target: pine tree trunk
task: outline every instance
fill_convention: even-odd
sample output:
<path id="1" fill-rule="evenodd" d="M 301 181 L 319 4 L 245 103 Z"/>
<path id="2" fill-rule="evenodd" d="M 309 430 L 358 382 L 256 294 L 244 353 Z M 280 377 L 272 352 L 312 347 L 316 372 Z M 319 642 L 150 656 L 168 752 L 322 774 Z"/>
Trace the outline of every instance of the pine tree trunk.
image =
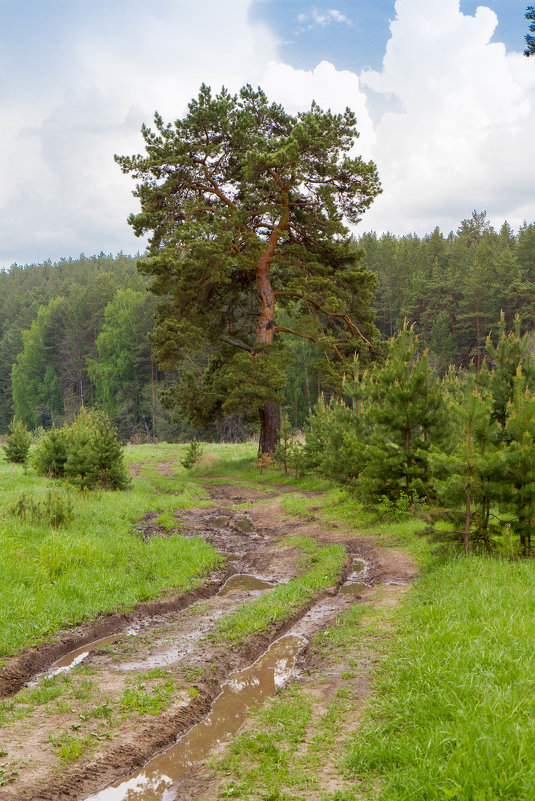
<path id="1" fill-rule="evenodd" d="M 283 233 L 287 229 L 289 220 L 288 189 L 284 188 L 281 194 L 281 201 L 283 208 L 280 220 L 273 228 L 268 240 L 266 250 L 259 259 L 256 269 L 256 280 L 260 305 L 257 329 L 257 341 L 260 346 L 269 345 L 273 343 L 275 328 L 275 296 L 271 282 L 270 267 L 277 243 Z M 269 400 L 260 411 L 260 420 L 261 426 L 258 455 L 274 453 L 278 440 L 281 423 L 279 402 Z"/>
<path id="2" fill-rule="evenodd" d="M 488 530 L 490 514 L 490 499 L 485 497 L 482 502 L 482 523 L 481 530 L 482 536 L 487 554 L 491 556 L 492 551 L 488 534 Z"/>
<path id="3" fill-rule="evenodd" d="M 260 421 L 261 425 L 258 455 L 264 454 L 272 454 L 275 450 L 278 440 L 281 422 L 280 413 L 280 405 L 275 401 L 268 401 L 260 412 Z"/>
<path id="4" fill-rule="evenodd" d="M 465 554 L 467 557 L 470 553 L 470 543 L 471 513 L 471 498 L 470 483 L 467 488 L 466 501 L 465 518 L 464 541 L 464 548 Z"/>

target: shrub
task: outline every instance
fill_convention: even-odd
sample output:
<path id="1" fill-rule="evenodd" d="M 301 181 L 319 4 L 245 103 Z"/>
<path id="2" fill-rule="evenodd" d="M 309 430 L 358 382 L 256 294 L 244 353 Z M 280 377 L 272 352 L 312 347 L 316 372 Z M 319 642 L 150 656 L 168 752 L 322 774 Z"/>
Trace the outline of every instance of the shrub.
<path id="1" fill-rule="evenodd" d="M 6 445 L 3 446 L 6 460 L 13 463 L 25 464 L 28 457 L 31 441 L 31 436 L 26 426 L 22 421 L 15 418 L 9 425 L 9 433 L 6 439 Z"/>
<path id="2" fill-rule="evenodd" d="M 283 469 L 286 476 L 290 467 L 295 471 L 296 478 L 303 474 L 304 462 L 304 458 L 303 447 L 295 438 L 290 424 L 287 415 L 284 415 L 282 421 L 280 432 L 280 439 L 276 447 L 274 455 L 275 462 Z"/>
<path id="3" fill-rule="evenodd" d="M 42 436 L 35 448 L 32 457 L 32 463 L 34 468 L 38 474 L 56 478 L 64 476 L 65 472 L 65 463 L 67 459 L 67 439 L 65 429 L 60 429 L 52 428 Z"/>
<path id="4" fill-rule="evenodd" d="M 190 443 L 185 453 L 184 457 L 180 460 L 183 467 L 189 470 L 199 461 L 202 455 L 202 450 L 201 445 L 194 438 Z"/>
<path id="5" fill-rule="evenodd" d="M 357 415 L 354 409 L 349 408 L 343 401 L 332 400 L 327 404 L 321 396 L 309 420 L 304 451 L 305 468 L 314 470 L 324 477 L 348 484 L 354 484 L 365 465 L 365 444 L 368 437 L 365 420 L 361 414 Z"/>
<path id="6" fill-rule="evenodd" d="M 81 488 L 93 488 L 99 485 L 106 489 L 125 489 L 129 482 L 123 459 L 122 445 L 117 441 L 116 429 L 112 427 L 107 415 L 98 413 L 89 413 L 84 408 L 66 432 L 67 456 L 64 467 L 65 475 L 75 484 Z"/>

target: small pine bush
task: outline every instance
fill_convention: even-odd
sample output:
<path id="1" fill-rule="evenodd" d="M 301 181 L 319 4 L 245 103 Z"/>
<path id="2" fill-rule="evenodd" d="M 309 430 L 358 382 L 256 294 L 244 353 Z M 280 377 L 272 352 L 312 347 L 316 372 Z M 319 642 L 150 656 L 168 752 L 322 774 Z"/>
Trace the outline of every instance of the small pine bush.
<path id="1" fill-rule="evenodd" d="M 303 458 L 306 470 L 312 470 L 325 477 L 346 484 L 354 484 L 365 466 L 365 446 L 368 435 L 363 415 L 358 415 L 342 401 L 332 400 L 327 403 L 321 396 L 308 422 Z"/>
<path id="2" fill-rule="evenodd" d="M 26 464 L 28 457 L 31 441 L 31 436 L 26 426 L 22 421 L 15 418 L 9 425 L 10 434 L 6 437 L 6 445 L 3 446 L 6 460 L 13 463 Z"/>
<path id="3" fill-rule="evenodd" d="M 67 456 L 64 466 L 65 476 L 80 488 L 92 488 L 100 486 L 106 489 L 125 489 L 129 482 L 123 459 L 122 446 L 117 440 L 116 429 L 112 427 L 107 415 L 88 412 L 84 408 L 66 432 Z"/>
<path id="4" fill-rule="evenodd" d="M 65 473 L 65 463 L 67 459 L 67 439 L 65 429 L 60 429 L 52 428 L 42 436 L 38 442 L 32 455 L 32 463 L 34 468 L 38 474 L 55 478 L 63 477 Z"/>
<path id="5" fill-rule="evenodd" d="M 200 459 L 202 455 L 202 448 L 195 438 L 190 443 L 183 458 L 180 461 L 183 467 L 189 470 L 195 466 L 195 465 Z"/>
<path id="6" fill-rule="evenodd" d="M 123 447 L 117 439 L 117 429 L 112 427 L 108 415 L 92 415 L 92 425 L 90 445 L 93 454 L 94 476 L 97 484 L 106 489 L 126 489 L 129 483 L 129 479 L 123 458 Z"/>

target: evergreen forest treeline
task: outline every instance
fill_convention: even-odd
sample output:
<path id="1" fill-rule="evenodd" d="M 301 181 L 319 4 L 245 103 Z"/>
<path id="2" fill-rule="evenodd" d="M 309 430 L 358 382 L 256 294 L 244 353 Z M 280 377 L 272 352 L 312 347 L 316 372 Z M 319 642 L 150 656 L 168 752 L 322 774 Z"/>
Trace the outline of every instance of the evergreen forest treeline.
<path id="1" fill-rule="evenodd" d="M 136 258 L 120 254 L 114 257 L 102 255 L 22 267 L 16 265 L 0 274 L 0 430 L 5 432 L 14 415 L 32 429 L 70 422 L 84 405 L 104 409 L 118 428 L 120 436 L 126 439 L 137 432 L 164 438 L 177 435 L 177 430 L 160 404 L 158 388 L 165 385 L 166 377 L 160 374 L 153 360 L 149 337 L 156 300 L 146 291 L 146 280 L 138 271 Z"/>
<path id="2" fill-rule="evenodd" d="M 456 233 L 445 237 L 437 228 L 429 235 L 422 238 L 412 235 L 399 238 L 388 234 L 378 237 L 374 234 L 364 234 L 358 242 L 364 250 L 368 268 L 377 274 L 376 301 L 376 323 L 384 339 L 389 339 L 401 329 L 405 320 L 414 326 L 422 345 L 429 348 L 432 360 L 442 372 L 449 365 L 466 366 L 473 360 L 479 370 L 484 358 L 488 333 L 495 331 L 503 309 L 506 323 L 511 329 L 515 316 L 519 316 L 522 333 L 533 330 L 535 323 L 535 224 L 524 223 L 516 236 L 506 221 L 498 232 L 489 223 L 484 212 L 473 211 L 472 217 L 463 221 Z"/>
<path id="3" fill-rule="evenodd" d="M 33 428 L 71 421 L 82 405 L 106 410 L 124 440 L 137 436 L 187 440 L 193 433 L 190 425 L 163 408 L 160 392 L 175 383 L 176 375 L 162 373 L 153 359 L 149 334 L 157 301 L 147 290 L 148 280 L 137 270 L 138 259 L 121 254 L 114 257 L 103 255 L 12 268 L 0 273 L 0 430 L 5 432 L 14 415 Z M 533 330 L 535 322 L 535 224 L 524 224 L 516 234 L 506 222 L 498 232 L 490 225 L 484 213 L 476 212 L 447 237 L 437 229 L 425 237 L 364 234 L 355 242 L 368 268 L 377 275 L 375 296 L 376 324 L 383 340 L 388 340 L 408 322 L 419 336 L 420 347 L 429 349 L 428 362 L 443 376 L 449 364 L 480 370 L 488 353 L 487 336 L 496 341 L 498 322 L 503 309 L 508 330 L 518 315 L 520 335 Z M 315 343 L 293 339 L 287 343 L 292 353 L 284 406 L 293 426 L 302 426 L 323 393 L 328 397 L 340 393 L 320 368 L 321 356 Z M 239 419 L 230 419 L 201 433 L 215 438 L 244 435 Z M 278 324 L 292 327 L 291 311 Z"/>

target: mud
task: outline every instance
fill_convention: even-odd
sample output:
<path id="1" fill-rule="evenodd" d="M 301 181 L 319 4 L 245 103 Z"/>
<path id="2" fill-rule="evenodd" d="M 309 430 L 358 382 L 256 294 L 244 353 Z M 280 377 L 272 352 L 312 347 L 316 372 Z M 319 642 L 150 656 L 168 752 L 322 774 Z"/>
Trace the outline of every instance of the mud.
<path id="1" fill-rule="evenodd" d="M 243 590 L 250 592 L 255 592 L 270 589 L 277 585 L 253 575 L 241 574 L 235 574 L 228 579 L 219 591 L 217 595 L 221 596 L 231 592 Z"/>
<path id="2" fill-rule="evenodd" d="M 50 670 L 43 674 L 39 674 L 28 682 L 28 686 L 33 686 L 37 685 L 43 676 L 52 677 L 71 670 L 82 663 L 92 652 L 107 644 L 117 643 L 120 638 L 124 636 L 129 637 L 137 635 L 138 631 L 132 627 L 122 634 L 116 634 L 101 638 L 88 643 L 87 644 L 68 653 L 53 664 Z"/>
<path id="3" fill-rule="evenodd" d="M 126 780 L 89 797 L 86 801 L 160 801 L 164 798 L 168 801 L 174 801 L 178 797 L 172 786 L 222 743 L 228 742 L 244 722 L 252 709 L 258 706 L 291 678 L 297 655 L 307 642 L 302 637 L 286 635 L 272 643 L 266 652 L 249 667 L 232 673 L 217 697 L 208 716 L 184 735 L 177 744 L 153 759 L 142 769 Z"/>
<path id="4" fill-rule="evenodd" d="M 186 608 L 198 601 L 209 598 L 216 594 L 227 579 L 235 570 L 230 567 L 210 574 L 207 584 L 192 591 L 153 601 L 143 602 L 125 613 L 104 613 L 96 621 L 76 626 L 69 631 L 60 632 L 55 639 L 34 648 L 28 649 L 8 660 L 0 669 L 0 699 L 8 697 L 18 691 L 37 675 L 45 673 L 56 661 L 96 640 L 124 633 L 132 626 L 143 624 L 160 616 L 169 614 Z"/>
<path id="5" fill-rule="evenodd" d="M 94 673 L 95 695 L 92 705 L 69 700 L 62 712 L 39 707 L 28 721 L 16 722 L 2 730 L 3 745 L 12 763 L 25 764 L 11 789 L 0 791 L 0 800 L 13 801 L 22 797 L 38 801 L 78 801 L 128 775 L 173 744 L 194 725 L 206 719 L 212 705 L 233 670 L 240 670 L 258 659 L 275 639 L 285 634 L 306 639 L 330 623 L 344 609 L 356 601 L 369 602 L 378 583 L 408 584 L 415 575 L 415 567 L 404 553 L 378 547 L 373 538 L 356 537 L 343 529 L 287 518 L 276 496 L 228 482 L 208 488 L 218 507 L 182 511 L 176 515 L 182 534 L 204 537 L 228 557 L 228 568 L 210 576 L 207 585 L 193 592 L 140 605 L 126 614 L 105 615 L 94 623 L 60 634 L 57 640 L 22 654 L 0 670 L 0 688 L 5 695 L 21 687 L 32 675 L 49 670 L 59 658 L 71 659 L 75 648 L 85 653 L 92 641 L 106 637 L 105 649 L 91 651 L 83 662 Z M 342 542 L 350 555 L 337 585 L 261 636 L 251 638 L 239 648 L 229 647 L 213 636 L 218 620 L 239 604 L 281 582 L 286 582 L 299 573 L 301 553 L 283 544 L 286 536 L 310 535 L 322 542 Z M 155 667 L 173 678 L 176 690 L 168 707 L 155 718 L 148 714 L 121 718 L 111 733 L 105 726 L 88 720 L 94 707 L 105 703 L 117 708 L 122 693 L 136 681 L 145 681 Z M 76 732 L 76 736 L 96 737 L 91 751 L 77 762 L 58 771 L 58 760 L 51 748 L 49 735 L 59 731 Z M 188 772 L 180 781 L 180 798 L 189 798 L 186 786 L 191 777 Z M 126 630 L 135 625 L 139 636 L 126 638 Z M 301 668 L 311 657 L 306 647 L 300 659 Z M 356 583 L 363 585 L 354 593 L 342 589 Z M 254 504 L 244 510 L 243 503 Z"/>

